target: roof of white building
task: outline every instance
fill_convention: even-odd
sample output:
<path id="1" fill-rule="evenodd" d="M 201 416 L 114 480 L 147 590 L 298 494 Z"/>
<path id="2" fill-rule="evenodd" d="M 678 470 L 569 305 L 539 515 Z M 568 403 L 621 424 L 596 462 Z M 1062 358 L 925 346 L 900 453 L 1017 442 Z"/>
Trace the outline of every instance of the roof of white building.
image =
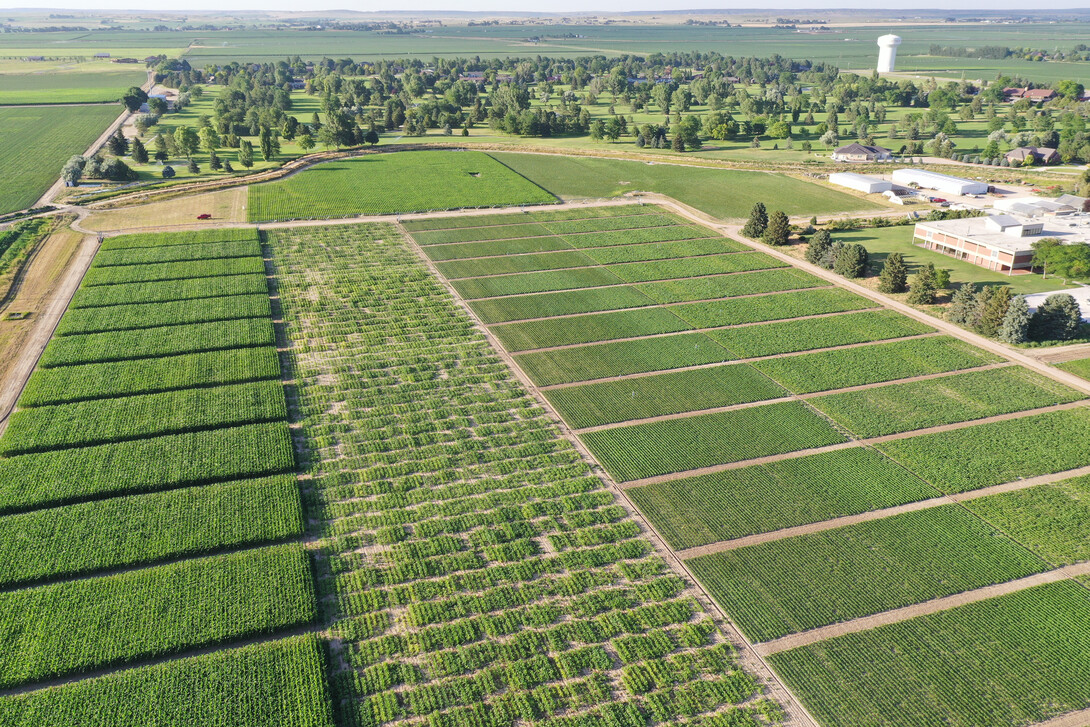
<path id="1" fill-rule="evenodd" d="M 1013 253 L 1031 251 L 1033 243 L 1044 238 L 1057 238 L 1066 244 L 1090 242 L 1090 219 L 1082 229 L 1055 227 L 1050 225 L 1039 234 L 1017 237 L 996 230 L 988 217 L 975 217 L 955 220 L 933 221 L 919 221 L 916 226 L 926 229 L 930 229 L 970 240 L 989 247 Z M 1037 221 L 1021 220 L 1010 215 L 999 216 L 1011 220 L 1010 225 L 1026 225 L 1041 224 Z"/>

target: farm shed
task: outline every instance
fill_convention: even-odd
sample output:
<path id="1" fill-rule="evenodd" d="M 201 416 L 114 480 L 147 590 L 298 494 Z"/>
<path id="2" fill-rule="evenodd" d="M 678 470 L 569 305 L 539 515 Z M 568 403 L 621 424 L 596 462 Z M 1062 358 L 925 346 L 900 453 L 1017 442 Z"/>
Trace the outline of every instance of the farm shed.
<path id="1" fill-rule="evenodd" d="M 866 193 L 881 193 L 892 189 L 892 183 L 875 177 L 847 172 L 842 173 L 834 173 L 829 175 L 829 182 L 833 184 Z"/>
<path id="2" fill-rule="evenodd" d="M 906 186 L 917 185 L 921 188 L 935 190 L 954 195 L 983 194 L 988 191 L 988 185 L 983 182 L 974 181 L 919 169 L 906 169 L 894 170 L 892 177 L 894 183 Z"/>

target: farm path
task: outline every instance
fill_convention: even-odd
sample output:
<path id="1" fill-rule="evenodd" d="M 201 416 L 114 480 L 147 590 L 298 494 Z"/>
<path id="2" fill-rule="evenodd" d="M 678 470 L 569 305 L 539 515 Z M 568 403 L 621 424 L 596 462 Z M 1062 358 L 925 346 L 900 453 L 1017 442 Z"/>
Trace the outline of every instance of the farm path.
<path id="1" fill-rule="evenodd" d="M 1083 709 L 1058 716 L 1044 722 L 1035 723 L 1032 727 L 1085 727 L 1090 724 L 1090 709 Z"/>
<path id="2" fill-rule="evenodd" d="M 820 727 L 818 722 L 774 673 L 764 659 L 727 616 L 724 611 L 636 506 L 563 420 L 513 357 L 438 269 L 435 264 L 405 230 L 401 228 L 410 246 L 416 253 L 424 266 L 436 277 L 466 314 L 523 386 L 538 402 L 566 438 L 616 495 L 632 519 L 637 522 L 653 547 L 676 572 L 683 577 L 699 595 L 697 599 L 716 621 L 724 635 L 737 649 L 739 664 L 749 673 L 757 675 L 766 686 L 768 696 L 783 706 L 786 716 L 783 727 Z"/>
<path id="3" fill-rule="evenodd" d="M 906 513 L 948 505 L 962 503 L 989 496 L 1026 489 L 1071 478 L 1090 475 L 1090 466 L 1031 478 L 1023 479 L 967 492 L 939 496 L 902 505 L 845 516 L 799 526 L 791 527 L 675 551 L 684 560 L 702 556 L 797 536 L 817 533 Z"/>
<path id="4" fill-rule="evenodd" d="M 1090 561 L 1088 561 L 996 585 L 989 586 L 888 611 L 783 637 L 754 645 L 755 649 L 764 656 L 812 644 L 839 636 L 868 630 L 1016 592 L 1037 586 L 1090 574 Z"/>
<path id="5" fill-rule="evenodd" d="M 16 360 L 0 383 L 0 435 L 6 428 L 9 418 L 23 389 L 75 292 L 83 278 L 98 248 L 97 237 L 85 237 L 81 242 L 75 255 L 65 267 L 54 289 L 49 296 L 42 309 L 35 317 L 33 328 L 23 343 Z"/>
<path id="6" fill-rule="evenodd" d="M 1040 353 L 1030 353 L 1029 355 L 1041 361 L 1049 363 L 1059 363 L 1079 360 L 1090 357 L 1090 344 L 1078 344 L 1074 345 L 1061 347 L 1054 349 L 1047 349 Z"/>

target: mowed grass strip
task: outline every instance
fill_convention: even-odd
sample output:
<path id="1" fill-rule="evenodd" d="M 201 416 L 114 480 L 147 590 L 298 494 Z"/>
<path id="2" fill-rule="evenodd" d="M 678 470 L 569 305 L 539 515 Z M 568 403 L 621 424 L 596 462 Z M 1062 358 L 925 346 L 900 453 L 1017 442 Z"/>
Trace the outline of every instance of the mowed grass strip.
<path id="1" fill-rule="evenodd" d="M 932 380 L 897 384 L 818 397 L 810 400 L 811 404 L 860 437 L 872 437 L 981 418 L 1075 401 L 1086 398 L 1084 394 L 1042 375 L 1021 367 L 1007 367 L 984 371 L 970 372 Z"/>
<path id="2" fill-rule="evenodd" d="M 46 368 L 79 364 L 157 357 L 254 346 L 267 346 L 276 343 L 272 321 L 265 317 L 130 330 L 56 337 L 48 344 L 38 365 Z"/>
<path id="3" fill-rule="evenodd" d="M 728 412 L 693 416 L 684 418 L 597 431 L 583 435 L 585 444 L 617 481 L 628 481 L 845 442 L 846 438 L 801 402 L 786 402 Z"/>
<path id="4" fill-rule="evenodd" d="M 670 309 L 696 328 L 709 328 L 855 310 L 875 307 L 874 302 L 842 289 L 821 289 L 790 292 L 756 298 L 682 304 Z"/>
<path id="5" fill-rule="evenodd" d="M 728 361 L 735 357 L 702 333 L 690 333 L 629 341 L 595 344 L 551 351 L 534 352 L 518 355 L 514 358 L 525 373 L 539 386 L 546 386 L 594 379 L 672 369 Z"/>
<path id="6" fill-rule="evenodd" d="M 86 446 L 146 437 L 286 419 L 287 415 L 283 386 L 279 381 L 259 381 L 234 385 L 190 389 L 30 408 L 12 413 L 8 427 L 0 441 L 0 453 L 6 456 L 71 447 Z"/>
<path id="7" fill-rule="evenodd" d="M 627 493 L 672 547 L 682 549 L 826 520 L 894 506 L 938 496 L 938 492 L 889 459 L 870 449 L 861 447 L 828 452 L 634 488 Z"/>
<path id="8" fill-rule="evenodd" d="M 810 393 L 970 368 L 1003 361 L 1001 358 L 953 337 L 940 336 L 876 344 L 847 349 L 834 350 L 761 360 L 752 365 L 796 393 Z"/>
<path id="9" fill-rule="evenodd" d="M 438 262 L 472 258 L 539 253 L 558 251 L 571 251 L 572 247 L 559 237 L 535 237 L 531 238 L 441 245 L 437 245 L 421 248 L 430 260 Z"/>
<path id="10" fill-rule="evenodd" d="M 934 332 L 934 328 L 893 311 L 881 310 L 829 316 L 800 321 L 771 322 L 761 325 L 708 332 L 710 336 L 732 351 L 739 358 L 760 357 L 916 335 Z"/>
<path id="11" fill-rule="evenodd" d="M 493 327 L 492 331 L 508 351 L 514 352 L 541 348 L 683 331 L 693 327 L 664 308 L 649 308 L 641 310 L 601 313 L 538 321 L 519 322 Z"/>
<path id="12" fill-rule="evenodd" d="M 103 267 L 93 267 L 89 269 L 82 283 L 86 286 L 111 285 L 125 283 L 150 282 L 164 280 L 183 280 L 195 278 L 245 274 L 264 274 L 265 270 L 264 261 L 259 257 L 241 257 L 206 260 Z"/>
<path id="13" fill-rule="evenodd" d="M 543 394 L 571 427 L 582 428 L 663 415 L 694 411 L 775 398 L 788 393 L 745 363 L 708 368 L 658 374 L 650 376 L 547 390 Z"/>
<path id="14" fill-rule="evenodd" d="M 248 318 L 269 318 L 271 314 L 270 300 L 266 292 L 249 295 L 236 295 L 214 298 L 180 301 L 145 303 L 76 309 L 66 312 L 57 328 L 56 335 L 63 336 L 149 328 Z"/>
<path id="15" fill-rule="evenodd" d="M 200 244 L 220 242 L 243 242 L 258 241 L 260 238 L 257 229 L 237 228 L 218 228 L 212 229 L 165 233 L 139 233 L 105 238 L 101 246 L 101 251 L 136 248 L 162 248 L 167 246 Z"/>
<path id="16" fill-rule="evenodd" d="M 185 388 L 239 383 L 278 378 L 280 374 L 279 358 L 275 348 L 264 346 L 156 358 L 91 364 L 67 367 L 37 369 L 30 378 L 19 400 L 19 406 L 23 408 L 137 394 L 147 394 Z"/>
<path id="17" fill-rule="evenodd" d="M 470 306 L 484 323 L 491 324 L 535 318 L 645 307 L 655 305 L 654 301 L 631 286 L 620 285 L 601 288 L 534 294 L 485 300 L 471 301 Z"/>
<path id="18" fill-rule="evenodd" d="M 660 303 L 674 303 L 777 292 L 829 286 L 826 281 L 799 270 L 789 268 L 764 271 L 740 273 L 699 278 L 638 284 L 637 289 Z"/>
<path id="19" fill-rule="evenodd" d="M 303 522 L 297 482 L 293 474 L 274 477 L 126 496 L 0 517 L 0 585 L 6 586 L 153 562 L 184 555 L 201 554 L 249 544 L 275 541 L 302 533 Z"/>
<path id="20" fill-rule="evenodd" d="M 442 275 L 451 280 L 491 275 L 501 275 L 524 272 L 593 266 L 596 262 L 581 252 L 571 251 L 559 251 L 548 253 L 534 253 L 518 255 L 507 255 L 465 260 L 458 260 L 437 263 L 436 267 Z"/>
<path id="21" fill-rule="evenodd" d="M 686 564 L 751 641 L 758 642 L 1026 576 L 1049 569 L 1047 564 L 955 504 L 906 513 L 827 531 L 788 538 L 690 559 Z"/>
<path id="22" fill-rule="evenodd" d="M 100 250 L 93 261 L 93 267 L 107 267 L 125 265 L 204 260 L 224 258 L 249 257 L 261 257 L 261 244 L 255 239 L 239 242 L 216 242 L 146 248 L 121 248 Z"/>
<path id="23" fill-rule="evenodd" d="M 454 281 L 452 285 L 463 298 L 469 299 L 565 290 L 599 286 L 616 285 L 625 282 L 603 267 L 589 267 L 564 270 L 533 272 L 468 279 Z"/>
<path id="24" fill-rule="evenodd" d="M 716 237 L 708 237 L 700 239 L 693 239 L 652 243 L 645 243 L 585 249 L 584 253 L 600 264 L 623 263 L 699 256 L 732 252 L 747 251 L 751 249 L 728 238 Z"/>
<path id="25" fill-rule="evenodd" d="M 294 470 L 295 464 L 291 435 L 286 423 L 274 422 L 164 436 L 103 445 L 0 458 L 0 513 L 15 512 L 119 494 L 152 491 L 288 472 Z"/>
<path id="26" fill-rule="evenodd" d="M 738 252 L 689 258 L 635 262 L 610 265 L 608 270 L 627 282 L 643 282 L 679 278 L 689 278 L 710 275 L 789 267 L 788 265 L 760 252 Z"/>
<path id="27" fill-rule="evenodd" d="M 0 686 L 11 687 L 103 667 L 125 664 L 254 635 L 266 634 L 311 622 L 317 615 L 308 555 L 300 544 L 290 544 L 184 561 L 114 575 L 0 593 L 0 642 L 8 647 L 0 652 Z"/>
<path id="28" fill-rule="evenodd" d="M 414 239 L 422 246 L 507 239 L 549 236 L 555 234 L 543 224 L 528 222 L 527 223 L 498 226 L 470 227 L 430 231 L 418 231 L 413 233 Z"/>
<path id="29" fill-rule="evenodd" d="M 282 727 L 289 724 L 304 727 L 332 727 L 333 721 L 323 647 L 315 635 L 305 635 L 244 646 L 125 670 L 98 677 L 0 698 L 0 723 L 14 727 L 49 725 L 56 727 L 127 727 L 133 725 L 216 725 L 220 727 Z M 261 685 L 261 697 L 255 695 L 255 685 Z"/>
<path id="30" fill-rule="evenodd" d="M 878 445 L 881 449 L 944 492 L 956 493 L 1090 465 L 1090 408 L 1079 408 L 1034 415 L 1016 419 L 978 424 L 960 429 L 891 441 Z"/>
<path id="31" fill-rule="evenodd" d="M 267 278 L 262 274 L 243 274 L 237 275 L 179 280 L 83 287 L 78 290 L 70 305 L 70 309 L 190 300 L 227 296 L 268 293 Z"/>
<path id="32" fill-rule="evenodd" d="M 830 727 L 918 727 L 922 725 L 1028 725 L 1090 704 L 1090 591 L 1071 581 L 1061 581 L 858 633 L 849 634 L 769 656 L 773 668 L 821 723 Z"/>
<path id="33" fill-rule="evenodd" d="M 965 507 L 1051 564 L 1059 566 L 1090 560 L 1090 538 L 1088 534 L 1090 519 L 1090 477 L 1085 476 L 1016 491 L 988 496 L 966 502 Z"/>

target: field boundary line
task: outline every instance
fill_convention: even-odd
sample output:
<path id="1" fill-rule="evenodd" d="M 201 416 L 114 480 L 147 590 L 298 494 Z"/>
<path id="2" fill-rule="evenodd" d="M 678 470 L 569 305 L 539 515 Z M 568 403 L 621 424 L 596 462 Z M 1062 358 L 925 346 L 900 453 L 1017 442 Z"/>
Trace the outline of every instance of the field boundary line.
<path id="1" fill-rule="evenodd" d="M 653 484 L 658 484 L 705 474 L 713 474 L 734 469 L 796 458 L 854 447 L 868 447 L 892 441 L 963 429 L 979 425 L 1027 417 L 1039 414 L 1090 406 L 1090 400 L 1083 400 L 1002 414 L 961 422 L 950 423 L 871 438 L 855 439 L 845 442 L 715 465 L 620 482 L 619 486 L 626 489 Z M 968 369 L 958 373 L 965 373 L 981 369 Z M 792 400 L 801 400 L 796 394 Z"/>
<path id="2" fill-rule="evenodd" d="M 649 230 L 664 229 L 689 226 L 686 224 L 673 224 L 628 228 L 624 228 L 609 230 L 594 230 L 565 233 L 551 233 L 547 235 L 535 235 L 479 240 L 470 240 L 423 244 L 415 241 L 425 252 L 432 247 L 452 245 L 462 245 L 480 243 L 496 243 L 517 240 L 544 239 L 559 238 L 567 244 L 567 242 L 562 239 L 567 236 L 598 234 L 609 232 L 631 232 L 635 230 Z M 593 219 L 623 219 L 627 217 L 642 217 L 647 215 L 627 215 L 629 216 L 589 218 Z M 551 223 L 531 220 L 525 222 L 512 224 L 516 225 L 523 224 L 539 224 L 545 226 Z M 656 244 L 663 241 L 651 241 L 647 243 L 629 243 L 632 244 Z M 444 230 L 420 230 L 419 233 L 435 232 Z M 589 249 L 596 249 L 615 246 L 597 246 Z M 484 228 L 448 228 L 446 229 L 482 229 Z M 746 250 L 727 251 L 730 252 L 751 252 Z M 555 220 L 552 222 L 566 222 L 572 220 Z M 406 230 L 406 234 L 413 235 L 413 233 Z M 585 248 L 573 248 L 577 251 Z M 545 252 L 558 252 L 556 251 L 541 251 Z M 714 237 L 713 239 L 720 239 L 720 237 Z M 667 242 L 674 242 L 674 240 L 668 240 Z M 583 217 L 577 221 L 583 221 Z M 490 226 L 494 228 L 502 226 Z"/>
<path id="3" fill-rule="evenodd" d="M 679 558 L 688 559 L 793 537 L 832 530 L 851 525 L 885 518 L 909 512 L 963 503 L 990 496 L 1023 490 L 1090 474 L 1090 465 L 1079 468 L 1010 482 L 960 493 L 945 494 L 905 504 L 837 517 L 811 523 L 768 531 L 676 550 Z"/>
<path id="4" fill-rule="evenodd" d="M 726 240 L 721 234 L 707 237 L 637 243 L 629 243 L 618 245 L 538 251 L 539 252 L 505 253 L 456 258 L 434 261 L 438 265 L 455 262 L 504 259 L 525 257 L 533 255 L 545 256 L 560 253 L 580 252 L 627 247 L 633 245 L 656 245 L 707 240 Z M 607 263 L 595 263 L 595 265 L 612 265 L 651 262 L 662 260 L 689 259 L 713 255 L 753 252 L 752 250 L 724 250 L 714 252 L 648 260 L 636 260 Z M 526 273 L 589 267 L 586 264 L 561 268 L 552 268 L 504 273 L 494 273 L 457 277 L 447 277 L 452 282 L 467 279 L 483 278 Z M 579 218 L 582 219 L 624 219 L 624 216 L 601 218 Z M 457 243 L 438 243 L 427 247 L 434 247 L 445 244 L 459 244 Z M 474 241 L 477 242 L 493 242 L 493 240 Z"/>
<path id="5" fill-rule="evenodd" d="M 764 656 L 805 646 L 840 636 L 865 631 L 1013 593 L 1037 586 L 1090 574 L 1090 560 L 1035 574 L 1022 578 L 930 600 L 843 622 L 809 630 L 753 645 L 755 649 Z"/>
<path id="6" fill-rule="evenodd" d="M 763 682 L 772 698 L 780 702 L 787 714 L 784 727 L 820 727 L 818 722 L 789 687 L 785 684 L 753 645 L 735 625 L 722 607 L 704 587 L 619 485 L 567 425 L 506 348 L 457 292 L 406 230 L 398 225 L 399 230 L 427 270 L 438 280 L 455 302 L 465 313 L 519 382 L 542 407 L 559 431 L 585 461 L 592 465 L 592 471 L 620 501 L 628 514 L 641 528 L 641 534 L 654 550 L 664 555 L 674 571 L 683 576 L 692 589 L 703 597 L 698 599 L 702 608 L 706 608 L 727 641 L 738 646 L 738 662 L 747 670 Z"/>

